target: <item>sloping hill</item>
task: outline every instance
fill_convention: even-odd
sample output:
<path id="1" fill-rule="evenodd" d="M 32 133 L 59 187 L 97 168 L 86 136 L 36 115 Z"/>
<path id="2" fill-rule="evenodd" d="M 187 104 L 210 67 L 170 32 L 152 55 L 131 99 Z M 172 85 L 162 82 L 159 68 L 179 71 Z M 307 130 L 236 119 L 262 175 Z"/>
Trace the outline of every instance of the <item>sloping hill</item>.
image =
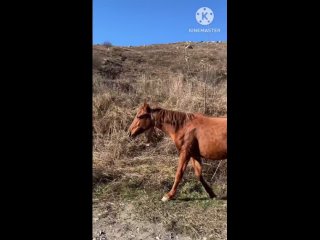
<path id="1" fill-rule="evenodd" d="M 190 76 L 195 76 L 201 72 L 203 68 L 209 65 L 215 67 L 219 77 L 226 77 L 227 73 L 226 68 L 226 63 L 227 57 L 226 50 L 227 46 L 226 43 L 185 43 L 163 44 L 138 47 L 108 47 L 97 45 L 93 46 L 93 71 L 100 73 L 109 78 L 139 78 L 143 73 L 151 77 L 162 78 L 166 78 L 173 74 L 182 73 L 187 74 Z"/>

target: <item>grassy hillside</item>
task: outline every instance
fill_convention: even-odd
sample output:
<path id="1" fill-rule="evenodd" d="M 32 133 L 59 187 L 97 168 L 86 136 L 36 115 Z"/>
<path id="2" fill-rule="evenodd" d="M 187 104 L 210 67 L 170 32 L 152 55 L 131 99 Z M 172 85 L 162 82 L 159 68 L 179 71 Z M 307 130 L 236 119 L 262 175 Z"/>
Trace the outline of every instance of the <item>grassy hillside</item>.
<path id="1" fill-rule="evenodd" d="M 105 217 L 109 218 L 111 213 L 115 214 L 114 218 L 120 221 L 121 217 L 118 213 L 122 203 L 130 202 L 133 206 L 131 210 L 138 220 L 162 224 L 166 230 L 175 234 L 185 234 L 193 239 L 205 236 L 209 239 L 226 239 L 226 202 L 218 200 L 209 200 L 200 183 L 196 181 L 192 170 L 189 166 L 178 189 L 176 200 L 163 205 L 159 200 L 172 186 L 177 165 L 178 155 L 172 140 L 159 131 L 152 135 L 145 134 L 132 141 L 128 137 L 127 130 L 134 117 L 139 106 L 147 99 L 151 106 L 158 106 L 168 109 L 189 112 L 200 112 L 215 116 L 227 115 L 227 56 L 225 43 L 203 43 L 179 43 L 133 47 L 93 46 L 93 120 L 94 138 L 93 167 L 94 197 L 97 202 L 109 202 L 113 207 Z M 204 159 L 204 167 L 203 174 L 205 178 L 219 195 L 226 195 L 226 179 L 227 161 L 221 161 L 211 162 Z"/>

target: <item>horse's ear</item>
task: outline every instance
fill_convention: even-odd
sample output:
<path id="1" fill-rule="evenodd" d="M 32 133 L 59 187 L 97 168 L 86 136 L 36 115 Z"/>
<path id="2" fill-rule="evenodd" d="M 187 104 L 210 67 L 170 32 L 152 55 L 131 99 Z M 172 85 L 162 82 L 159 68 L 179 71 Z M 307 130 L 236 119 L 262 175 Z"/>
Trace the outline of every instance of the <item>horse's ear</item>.
<path id="1" fill-rule="evenodd" d="M 143 107 L 147 108 L 149 111 L 150 108 L 149 104 L 147 102 L 145 98 Z"/>

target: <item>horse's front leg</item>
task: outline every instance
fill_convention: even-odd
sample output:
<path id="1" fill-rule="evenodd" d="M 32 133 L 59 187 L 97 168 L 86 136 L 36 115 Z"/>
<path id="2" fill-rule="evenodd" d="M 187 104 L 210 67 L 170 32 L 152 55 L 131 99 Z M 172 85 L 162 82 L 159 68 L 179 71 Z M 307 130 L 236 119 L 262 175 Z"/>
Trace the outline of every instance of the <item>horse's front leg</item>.
<path id="1" fill-rule="evenodd" d="M 183 176 L 183 174 L 187 166 L 190 159 L 190 155 L 185 152 L 181 152 L 179 158 L 178 166 L 175 177 L 175 180 L 171 190 L 166 194 L 163 196 L 162 201 L 167 201 L 172 199 L 176 193 L 177 189 L 178 186 Z"/>

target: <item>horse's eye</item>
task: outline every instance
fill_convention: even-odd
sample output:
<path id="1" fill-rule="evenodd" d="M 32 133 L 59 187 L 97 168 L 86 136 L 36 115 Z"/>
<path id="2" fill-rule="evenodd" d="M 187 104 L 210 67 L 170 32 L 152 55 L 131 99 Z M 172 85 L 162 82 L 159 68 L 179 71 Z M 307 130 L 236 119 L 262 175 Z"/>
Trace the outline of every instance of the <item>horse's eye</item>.
<path id="1" fill-rule="evenodd" d="M 136 117 L 139 119 L 143 119 L 148 118 L 151 116 L 148 114 L 144 114 Z"/>

